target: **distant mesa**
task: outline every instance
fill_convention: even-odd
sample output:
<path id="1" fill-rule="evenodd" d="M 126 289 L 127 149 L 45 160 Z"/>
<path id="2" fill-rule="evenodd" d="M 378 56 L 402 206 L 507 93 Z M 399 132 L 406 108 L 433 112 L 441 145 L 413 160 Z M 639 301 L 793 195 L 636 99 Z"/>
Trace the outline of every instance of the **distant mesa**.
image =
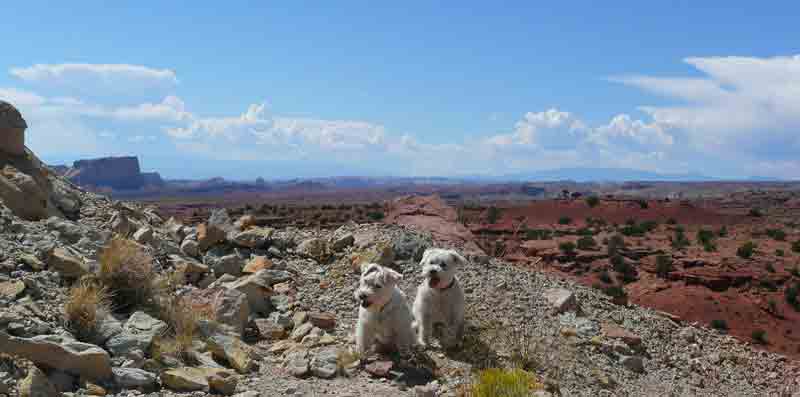
<path id="1" fill-rule="evenodd" d="M 142 173 L 137 156 L 124 156 L 122 157 L 108 157 L 75 161 L 72 167 L 58 166 L 50 167 L 55 171 L 62 174 L 75 184 L 86 187 L 107 188 L 115 190 L 138 190 L 150 186 L 161 186 L 165 183 L 157 172 Z"/>

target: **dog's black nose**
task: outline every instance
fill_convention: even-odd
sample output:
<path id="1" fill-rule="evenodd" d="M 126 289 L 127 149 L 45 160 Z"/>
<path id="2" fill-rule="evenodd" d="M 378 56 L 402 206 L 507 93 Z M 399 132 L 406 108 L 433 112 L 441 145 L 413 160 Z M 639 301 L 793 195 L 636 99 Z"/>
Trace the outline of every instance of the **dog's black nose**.
<path id="1" fill-rule="evenodd" d="M 435 275 L 439 272 L 436 270 L 431 270 L 430 273 L 431 275 Z"/>
<path id="2" fill-rule="evenodd" d="M 366 300 L 367 296 L 366 294 L 362 293 L 361 292 L 358 296 L 359 299 L 363 301 L 364 300 Z"/>

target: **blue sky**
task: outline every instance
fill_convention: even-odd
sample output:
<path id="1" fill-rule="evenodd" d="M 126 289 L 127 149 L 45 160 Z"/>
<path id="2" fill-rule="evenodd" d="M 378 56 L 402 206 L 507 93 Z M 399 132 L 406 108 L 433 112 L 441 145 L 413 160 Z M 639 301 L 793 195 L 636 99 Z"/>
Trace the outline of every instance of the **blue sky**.
<path id="1" fill-rule="evenodd" d="M 0 26 L 5 51 L 0 60 L 0 98 L 16 103 L 29 123 L 28 144 L 48 162 L 68 162 L 80 157 L 139 154 L 144 169 L 161 171 L 167 177 L 223 177 L 234 178 L 346 175 L 416 175 L 507 174 L 564 167 L 623 167 L 670 173 L 694 172 L 731 177 L 755 175 L 800 178 L 800 63 L 800 28 L 796 28 L 800 4 L 786 1 L 732 6 L 730 2 L 617 2 L 600 6 L 596 2 L 520 3 L 418 2 L 376 6 L 373 2 L 234 2 L 216 3 L 143 1 L 123 6 L 106 2 L 27 2 L 5 11 L 9 21 Z"/>

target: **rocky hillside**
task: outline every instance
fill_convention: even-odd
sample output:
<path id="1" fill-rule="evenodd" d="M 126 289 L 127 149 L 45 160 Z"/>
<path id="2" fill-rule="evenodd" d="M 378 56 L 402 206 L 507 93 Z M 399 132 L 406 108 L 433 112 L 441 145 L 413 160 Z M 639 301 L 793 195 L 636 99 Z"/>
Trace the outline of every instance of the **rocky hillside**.
<path id="1" fill-rule="evenodd" d="M 335 230 L 256 227 L 249 215 L 233 220 L 224 209 L 215 211 L 206 222 L 192 228 L 160 217 L 155 209 L 118 201 L 80 190 L 30 163 L 8 160 L 3 178 L 18 189 L 0 191 L 0 367 L 0 394 L 30 396 L 69 395 L 136 395 L 134 391 L 166 396 L 193 395 L 288 396 L 467 396 L 478 381 L 491 382 L 491 368 L 518 368 L 533 381 L 527 394 L 577 396 L 713 395 L 718 396 L 797 396 L 800 389 L 797 364 L 781 356 L 759 351 L 715 331 L 679 322 L 662 313 L 632 305 L 617 305 L 603 294 L 552 276 L 527 270 L 485 256 L 457 238 L 462 231 L 429 211 L 406 212 L 396 224 L 347 224 Z M 417 264 L 423 250 L 432 246 L 456 247 L 471 259 L 460 275 L 467 297 L 469 327 L 463 349 L 448 352 L 436 345 L 407 357 L 385 356 L 358 357 L 351 352 L 357 306 L 353 298 L 359 264 L 368 261 L 394 267 L 405 276 L 401 286 L 411 298 L 422 278 Z M 38 188 L 49 205 L 35 216 L 15 199 L 22 188 Z M 421 216 L 424 223 L 409 220 Z"/>

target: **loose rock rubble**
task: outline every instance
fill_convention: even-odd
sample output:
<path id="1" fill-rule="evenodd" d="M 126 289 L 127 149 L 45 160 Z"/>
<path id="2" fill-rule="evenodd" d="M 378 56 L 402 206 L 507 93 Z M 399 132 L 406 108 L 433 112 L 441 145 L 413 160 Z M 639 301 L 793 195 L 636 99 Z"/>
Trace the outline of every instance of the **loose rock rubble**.
<path id="1" fill-rule="evenodd" d="M 800 390 L 797 364 L 777 355 L 760 352 L 715 331 L 679 323 L 655 311 L 631 305 L 617 305 L 603 294 L 554 277 L 520 268 L 472 252 L 459 277 L 467 298 L 467 334 L 462 348 L 447 352 L 436 344 L 409 357 L 389 356 L 358 357 L 352 353 L 352 335 L 357 313 L 353 295 L 362 263 L 375 262 L 394 268 L 404 275 L 400 287 L 412 298 L 422 278 L 417 263 L 424 249 L 435 246 L 454 247 L 448 241 L 435 241 L 433 234 L 406 226 L 379 224 L 348 224 L 336 230 L 256 227 L 248 219 L 232 220 L 225 210 L 218 210 L 203 224 L 194 228 L 161 218 L 153 208 L 116 201 L 71 187 L 67 196 L 74 201 L 70 219 L 61 213 L 39 220 L 25 220 L 0 202 L 0 394 L 13 395 L 169 395 L 304 396 L 308 395 L 373 396 L 457 396 L 473 378 L 473 370 L 516 363 L 535 373 L 548 388 L 536 395 L 796 395 Z M 95 277 L 102 264 L 102 250 L 114 236 L 132 238 L 152 259 L 155 274 L 170 276 L 169 301 L 183 303 L 192 316 L 193 338 L 179 354 L 171 351 L 165 337 L 181 325 L 146 306 L 104 315 L 89 339 L 65 322 L 63 310 L 71 287 Z"/>

